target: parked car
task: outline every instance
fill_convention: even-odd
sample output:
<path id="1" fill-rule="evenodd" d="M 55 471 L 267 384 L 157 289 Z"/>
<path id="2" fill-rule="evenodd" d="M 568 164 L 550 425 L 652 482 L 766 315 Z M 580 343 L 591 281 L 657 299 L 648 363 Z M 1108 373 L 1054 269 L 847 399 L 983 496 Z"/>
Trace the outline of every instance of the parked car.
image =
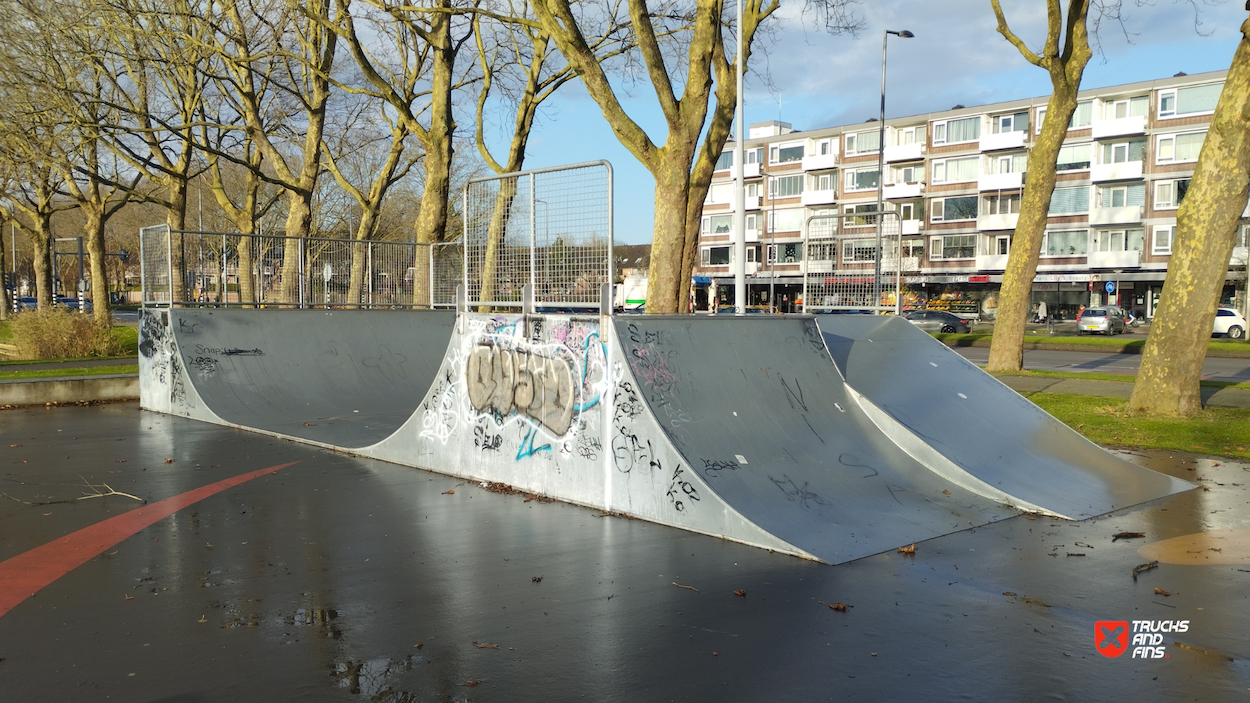
<path id="1" fill-rule="evenodd" d="M 33 310 L 37 308 L 37 298 L 32 296 L 22 296 L 17 299 L 17 306 L 19 310 Z"/>
<path id="2" fill-rule="evenodd" d="M 1217 309 L 1213 327 L 1213 336 L 1223 335 L 1230 339 L 1244 339 L 1248 327 L 1246 318 L 1234 308 L 1221 307 Z"/>
<path id="3" fill-rule="evenodd" d="M 957 333 L 971 333 L 971 325 L 965 320 L 949 312 L 936 310 L 912 310 L 903 313 L 902 317 L 926 332 Z"/>
<path id="4" fill-rule="evenodd" d="M 1085 309 L 1080 315 L 1076 322 L 1078 335 L 1102 333 L 1110 336 L 1124 332 L 1127 325 L 1126 315 L 1121 308 L 1114 306 L 1098 306 Z"/>
<path id="5" fill-rule="evenodd" d="M 77 311 L 79 307 L 79 300 L 75 297 L 62 296 L 56 298 L 56 302 L 57 306 L 62 306 L 71 311 Z M 93 312 L 93 303 L 89 300 L 85 300 L 85 312 Z"/>

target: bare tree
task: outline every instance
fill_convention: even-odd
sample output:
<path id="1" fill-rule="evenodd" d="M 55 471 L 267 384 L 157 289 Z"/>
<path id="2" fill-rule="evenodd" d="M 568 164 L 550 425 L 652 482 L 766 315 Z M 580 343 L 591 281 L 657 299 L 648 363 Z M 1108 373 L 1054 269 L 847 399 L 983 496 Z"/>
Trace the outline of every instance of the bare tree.
<path id="1" fill-rule="evenodd" d="M 991 371 L 1020 370 L 1023 363 L 1023 340 L 1032 286 L 1040 256 L 1040 250 L 1056 180 L 1056 162 L 1077 104 L 1077 98 L 1084 69 L 1092 55 L 1087 24 L 1090 0 L 1068 0 L 1066 17 L 1058 0 L 1047 0 L 1047 34 L 1042 49 L 1036 53 L 1010 29 L 999 0 L 990 0 L 998 23 L 998 32 L 1019 51 L 1026 61 L 1047 71 L 1053 87 L 1040 131 L 1029 153 L 1028 183 L 1023 193 L 1018 221 L 1005 268 L 987 369 Z"/>
<path id="2" fill-rule="evenodd" d="M 623 6 L 612 4 L 575 4 L 567 0 L 551 0 L 534 5 L 537 18 L 575 69 L 619 140 L 655 177 L 655 218 L 648 292 L 648 312 L 669 313 L 684 309 L 688 295 L 688 281 L 694 265 L 698 215 L 716 160 L 728 136 L 736 98 L 735 68 L 726 51 L 727 37 L 735 28 L 724 5 L 717 0 L 696 0 L 692 5 L 676 1 L 659 4 L 630 0 Z M 589 43 L 586 28 L 603 22 L 606 16 L 611 21 L 628 21 L 664 118 L 667 132 L 664 144 L 658 144 L 625 110 Z M 758 28 L 779 8 L 779 0 L 745 0 L 743 10 L 744 56 L 748 57 Z M 804 6 L 821 17 L 829 30 L 836 32 L 854 28 L 856 22 L 846 14 L 846 0 L 816 0 Z M 664 36 L 680 40 L 682 57 L 673 45 L 661 40 Z M 710 108 L 714 82 L 716 104 Z M 676 85 L 683 79 L 680 94 Z"/>
<path id="3" fill-rule="evenodd" d="M 1189 416 L 1201 411 L 1200 378 L 1217 306 L 1235 242 L 1238 221 L 1250 195 L 1250 18 L 1241 24 L 1241 38 L 1228 73 L 1186 195 L 1178 211 L 1176 233 L 1168 271 L 1129 403 L 1130 410 L 1158 416 Z"/>

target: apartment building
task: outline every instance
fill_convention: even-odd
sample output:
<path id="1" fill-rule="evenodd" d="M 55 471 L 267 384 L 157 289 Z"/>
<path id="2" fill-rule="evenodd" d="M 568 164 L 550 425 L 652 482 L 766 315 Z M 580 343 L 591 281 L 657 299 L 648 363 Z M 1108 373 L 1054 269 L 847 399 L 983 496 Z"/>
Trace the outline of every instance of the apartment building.
<path id="1" fill-rule="evenodd" d="M 752 124 L 745 148 L 747 270 L 750 304 L 798 311 L 804 281 L 871 276 L 875 261 L 875 217 L 878 193 L 878 158 L 884 158 L 883 206 L 901 219 L 901 252 L 897 240 L 888 241 L 882 256 L 902 271 L 904 304 L 949 309 L 963 315 L 992 320 L 1028 174 L 1029 153 L 1046 112 L 1046 96 L 886 120 L 883 146 L 878 121 L 799 132 L 783 121 Z M 1178 206 L 1183 200 L 1226 73 L 1214 72 L 1082 91 L 1058 159 L 1057 179 L 1033 291 L 1033 304 L 1046 300 L 1050 311 L 1071 319 L 1080 305 L 1115 304 L 1153 317 L 1170 258 Z M 721 156 L 703 211 L 696 282 L 716 284 L 723 302 L 732 301 L 733 153 L 731 144 Z M 1245 276 L 1250 225 L 1250 205 L 1242 215 L 1221 301 L 1232 303 Z M 812 217 L 836 213 L 851 215 L 833 220 Z M 893 305 L 893 283 L 886 302 Z"/>

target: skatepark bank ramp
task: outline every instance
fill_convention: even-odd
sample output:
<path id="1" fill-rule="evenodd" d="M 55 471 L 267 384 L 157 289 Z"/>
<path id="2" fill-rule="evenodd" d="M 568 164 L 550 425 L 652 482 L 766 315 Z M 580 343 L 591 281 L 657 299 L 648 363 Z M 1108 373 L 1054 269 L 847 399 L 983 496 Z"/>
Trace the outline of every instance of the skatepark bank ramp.
<path id="1" fill-rule="evenodd" d="M 470 479 L 503 483 L 525 491 L 833 564 L 1028 512 L 1082 519 L 1188 489 L 1190 485 L 1123 461 L 1083 438 L 902 320 L 848 316 L 755 317 L 550 315 L 432 311 L 376 311 L 167 308 L 142 311 L 140 369 L 143 408 L 267 433 Z"/>

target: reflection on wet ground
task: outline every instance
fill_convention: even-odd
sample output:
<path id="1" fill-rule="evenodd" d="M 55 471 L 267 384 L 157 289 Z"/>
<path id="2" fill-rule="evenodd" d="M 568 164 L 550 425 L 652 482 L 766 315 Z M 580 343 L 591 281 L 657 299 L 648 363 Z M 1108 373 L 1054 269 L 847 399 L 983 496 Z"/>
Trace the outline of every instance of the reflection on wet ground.
<path id="1" fill-rule="evenodd" d="M 873 700 L 1228 700 L 1250 691 L 1247 541 L 1250 464 L 1156 452 L 1125 454 L 1132 460 L 1199 485 L 1192 491 L 1080 523 L 1025 516 L 917 544 L 914 555 L 892 551 L 835 568 L 560 503 L 546 504 L 481 489 L 472 483 L 214 426 L 139 412 L 131 405 L 0 412 L 0 492 L 29 503 L 76 496 L 84 479 L 154 501 L 258 468 L 300 462 L 198 502 L 105 551 L 0 617 L 0 701 L 69 700 L 202 701 L 235 700 L 415 701 L 868 699 Z M 115 497 L 36 506 L 0 499 L 0 561 L 137 506 L 135 501 Z M 1163 635 L 1163 658 L 1105 657 L 1096 649 L 1094 622 L 1187 621 L 1186 630 Z"/>

